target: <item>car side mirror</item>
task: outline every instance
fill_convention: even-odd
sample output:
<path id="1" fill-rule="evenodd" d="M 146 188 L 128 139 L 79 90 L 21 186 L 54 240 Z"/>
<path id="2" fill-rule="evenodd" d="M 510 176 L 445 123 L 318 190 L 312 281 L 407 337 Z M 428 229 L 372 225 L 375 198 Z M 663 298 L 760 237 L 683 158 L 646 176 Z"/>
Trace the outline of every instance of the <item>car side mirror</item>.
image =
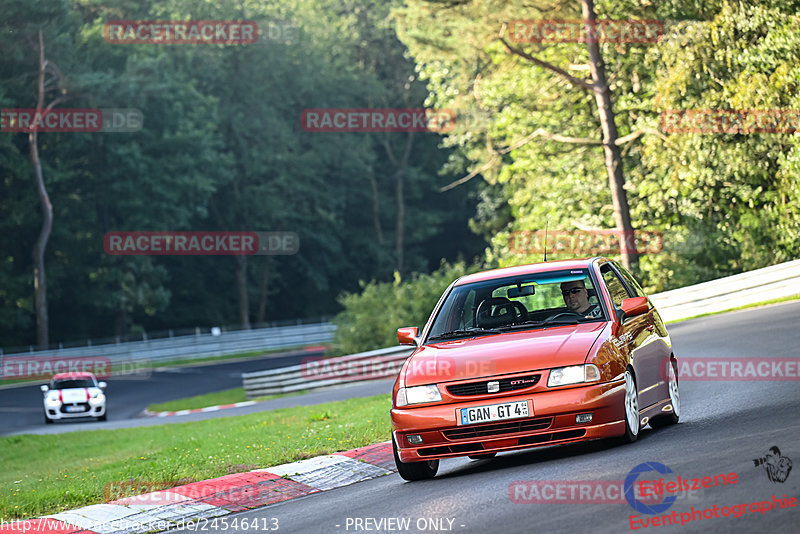
<path id="1" fill-rule="evenodd" d="M 397 333 L 398 343 L 404 345 L 417 345 L 418 343 L 419 330 L 418 327 L 405 327 L 397 329 Z"/>
<path id="2" fill-rule="evenodd" d="M 41 385 L 40 388 L 42 392 L 47 392 L 49 389 L 50 388 L 46 385 Z"/>
<path id="3" fill-rule="evenodd" d="M 641 315 L 647 313 L 649 310 L 649 305 L 646 297 L 634 297 L 632 298 L 627 298 L 622 300 L 621 305 L 621 311 L 624 313 L 623 317 L 629 317 Z"/>
<path id="4" fill-rule="evenodd" d="M 107 387 L 107 383 L 103 381 L 102 381 L 98 383 L 98 387 L 102 389 L 105 389 Z"/>

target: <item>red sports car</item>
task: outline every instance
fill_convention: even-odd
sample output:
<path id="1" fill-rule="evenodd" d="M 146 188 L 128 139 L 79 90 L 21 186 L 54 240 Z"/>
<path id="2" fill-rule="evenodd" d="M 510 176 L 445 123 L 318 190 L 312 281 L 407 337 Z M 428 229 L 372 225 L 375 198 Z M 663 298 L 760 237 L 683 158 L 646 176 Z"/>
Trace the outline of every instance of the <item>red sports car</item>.
<path id="1" fill-rule="evenodd" d="M 393 389 L 393 442 L 398 473 L 407 481 L 435 477 L 440 459 L 451 457 L 489 458 L 502 451 L 615 437 L 627 442 L 635 441 L 641 428 L 648 423 L 654 428 L 679 422 L 680 408 L 676 360 L 665 324 L 639 284 L 625 268 L 605 257 L 534 264 L 494 270 L 465 276 L 452 283 L 443 294 L 421 334 L 416 327 L 398 329 L 398 342 L 418 346 L 404 363 Z"/>

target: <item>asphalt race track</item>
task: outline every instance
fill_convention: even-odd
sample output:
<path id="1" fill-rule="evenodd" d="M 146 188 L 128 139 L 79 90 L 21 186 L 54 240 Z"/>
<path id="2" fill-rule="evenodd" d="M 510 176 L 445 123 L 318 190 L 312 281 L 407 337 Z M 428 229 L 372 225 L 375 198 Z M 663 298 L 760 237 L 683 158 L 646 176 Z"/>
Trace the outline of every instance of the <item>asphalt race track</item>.
<path id="1" fill-rule="evenodd" d="M 681 383 L 682 413 L 680 424 L 658 431 L 643 429 L 638 442 L 625 446 L 597 443 L 502 454 L 491 460 L 458 459 L 443 461 L 436 479 L 408 484 L 395 474 L 229 516 L 229 520 L 249 518 L 248 525 L 272 525 L 268 518 L 278 518 L 279 533 L 397 532 L 542 533 L 612 533 L 631 532 L 630 516 L 649 517 L 634 511 L 627 502 L 607 504 L 512 503 L 508 489 L 514 481 L 539 480 L 567 481 L 590 480 L 623 481 L 633 468 L 643 462 L 661 462 L 686 479 L 736 472 L 737 484 L 695 491 L 678 499 L 665 514 L 720 507 L 770 500 L 773 495 L 800 498 L 800 467 L 795 467 L 784 483 L 770 481 L 764 468 L 754 466 L 753 458 L 763 457 L 771 446 L 779 446 L 782 455 L 800 464 L 800 388 L 797 381 L 685 381 Z M 800 303 L 794 302 L 687 321 L 670 327 L 677 358 L 722 357 L 797 357 L 800 344 Z M 800 532 L 800 508 L 776 510 L 692 521 L 684 525 L 640 527 L 636 532 L 749 532 L 792 533 Z M 397 523 L 378 523 L 389 518 L 409 519 L 409 529 L 398 530 Z"/>

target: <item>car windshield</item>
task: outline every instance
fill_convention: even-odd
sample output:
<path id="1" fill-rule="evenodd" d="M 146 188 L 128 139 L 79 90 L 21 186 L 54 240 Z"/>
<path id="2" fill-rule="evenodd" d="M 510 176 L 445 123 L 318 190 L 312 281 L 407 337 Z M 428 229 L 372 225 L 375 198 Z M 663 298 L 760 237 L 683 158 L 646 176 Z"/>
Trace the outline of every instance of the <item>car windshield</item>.
<path id="1" fill-rule="evenodd" d="M 505 332 L 516 329 L 537 328 L 555 325 L 606 320 L 598 299 L 597 292 L 587 269 L 569 269 L 479 282 L 457 286 L 451 291 L 435 319 L 427 341 L 435 341 Z"/>
<path id="2" fill-rule="evenodd" d="M 52 382 L 51 389 L 59 389 L 82 388 L 86 388 L 97 387 L 92 379 L 84 378 L 86 379 L 72 379 L 56 380 Z"/>

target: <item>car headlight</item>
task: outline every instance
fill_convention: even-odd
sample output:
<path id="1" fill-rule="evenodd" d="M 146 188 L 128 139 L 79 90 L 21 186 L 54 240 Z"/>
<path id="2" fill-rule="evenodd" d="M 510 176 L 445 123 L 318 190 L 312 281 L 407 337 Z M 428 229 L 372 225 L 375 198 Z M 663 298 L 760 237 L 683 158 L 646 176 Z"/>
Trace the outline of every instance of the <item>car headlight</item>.
<path id="1" fill-rule="evenodd" d="M 90 398 L 89 401 L 92 404 L 97 404 L 101 403 L 105 401 L 105 396 L 101 393 L 99 393 L 99 394 Z"/>
<path id="2" fill-rule="evenodd" d="M 552 387 L 588 382 L 598 381 L 600 377 L 599 369 L 593 364 L 588 364 L 584 365 L 579 365 L 550 369 L 547 386 Z"/>
<path id="3" fill-rule="evenodd" d="M 57 392 L 55 395 L 51 394 L 49 394 L 45 397 L 45 401 L 48 406 L 58 406 L 60 403 L 59 398 Z"/>
<path id="4" fill-rule="evenodd" d="M 396 398 L 396 406 L 400 407 L 403 406 L 441 401 L 442 399 L 441 394 L 436 384 L 432 385 L 417 386 L 408 388 L 399 388 Z"/>

